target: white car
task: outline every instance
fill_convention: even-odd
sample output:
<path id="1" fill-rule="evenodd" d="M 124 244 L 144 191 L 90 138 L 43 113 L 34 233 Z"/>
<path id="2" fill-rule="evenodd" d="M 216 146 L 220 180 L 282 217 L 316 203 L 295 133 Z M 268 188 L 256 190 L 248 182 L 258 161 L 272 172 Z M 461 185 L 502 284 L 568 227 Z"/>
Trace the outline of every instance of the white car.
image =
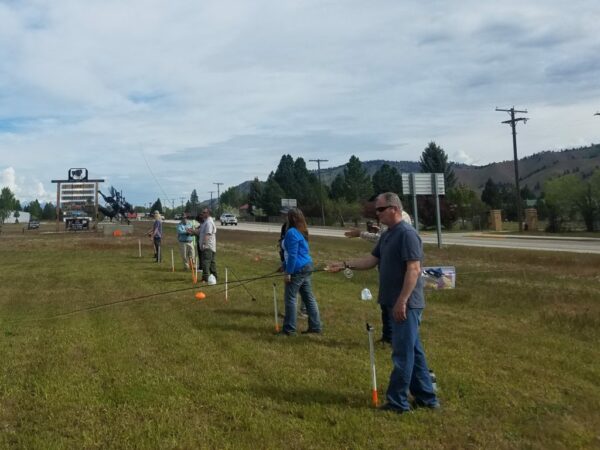
<path id="1" fill-rule="evenodd" d="M 222 226 L 229 225 L 238 225 L 238 221 L 236 216 L 232 214 L 226 213 L 225 213 L 220 216 L 220 221 Z"/>

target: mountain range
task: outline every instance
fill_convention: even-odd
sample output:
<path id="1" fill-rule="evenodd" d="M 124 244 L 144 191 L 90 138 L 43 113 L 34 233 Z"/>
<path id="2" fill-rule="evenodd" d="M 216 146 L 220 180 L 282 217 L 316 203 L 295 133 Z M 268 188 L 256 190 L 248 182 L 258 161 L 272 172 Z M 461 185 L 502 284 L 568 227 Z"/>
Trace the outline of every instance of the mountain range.
<path id="1" fill-rule="evenodd" d="M 542 191 L 544 184 L 549 179 L 569 173 L 574 173 L 584 179 L 590 176 L 595 170 L 600 169 L 600 144 L 593 144 L 589 146 L 557 151 L 544 151 L 519 159 L 519 176 L 521 189 L 527 187 L 538 197 Z M 483 189 L 486 182 L 490 178 L 496 183 L 507 183 L 514 184 L 515 176 L 514 163 L 511 159 L 481 166 L 458 163 L 451 163 L 457 178 L 457 182 L 464 184 L 479 194 Z M 420 162 L 410 161 L 398 161 L 372 160 L 362 162 L 363 166 L 371 177 L 383 164 L 387 164 L 397 169 L 399 173 L 420 173 Z M 345 165 L 321 169 L 321 176 L 323 183 L 330 185 L 336 176 L 344 171 Z M 237 186 L 242 192 L 248 192 L 252 181 L 247 181 Z"/>

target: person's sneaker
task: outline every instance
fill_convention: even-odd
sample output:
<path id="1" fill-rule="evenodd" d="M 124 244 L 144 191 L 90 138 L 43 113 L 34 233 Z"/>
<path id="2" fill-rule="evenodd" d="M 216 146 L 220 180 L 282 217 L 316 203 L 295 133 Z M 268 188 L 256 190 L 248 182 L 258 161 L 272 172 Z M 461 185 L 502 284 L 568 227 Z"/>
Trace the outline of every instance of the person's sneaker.
<path id="1" fill-rule="evenodd" d="M 302 331 L 301 334 L 322 334 L 322 330 L 307 329 L 307 330 Z"/>
<path id="2" fill-rule="evenodd" d="M 413 399 L 411 403 L 411 407 L 414 409 L 420 408 L 424 408 L 434 410 L 440 409 L 441 408 L 440 403 L 436 401 L 435 403 L 431 404 L 425 404 L 422 400 L 418 399 Z"/>
<path id="3" fill-rule="evenodd" d="M 291 337 L 296 336 L 296 332 L 290 332 L 282 330 L 280 331 L 275 333 L 276 336 Z"/>
<path id="4" fill-rule="evenodd" d="M 389 403 L 385 403 L 385 404 L 381 406 L 377 409 L 378 411 L 387 412 L 393 412 L 397 414 L 402 414 L 410 412 L 410 410 L 405 410 L 398 408 L 394 406 Z"/>

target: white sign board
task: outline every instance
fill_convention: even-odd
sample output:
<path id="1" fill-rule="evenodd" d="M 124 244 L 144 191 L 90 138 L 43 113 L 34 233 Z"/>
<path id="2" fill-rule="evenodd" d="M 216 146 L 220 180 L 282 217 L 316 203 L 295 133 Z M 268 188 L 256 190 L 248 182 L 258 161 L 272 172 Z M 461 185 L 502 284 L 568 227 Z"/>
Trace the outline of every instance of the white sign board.
<path id="1" fill-rule="evenodd" d="M 281 207 L 284 208 L 296 208 L 297 206 L 297 200 L 295 199 L 281 199 Z"/>
<path id="2" fill-rule="evenodd" d="M 435 185 L 437 182 L 437 195 L 445 195 L 444 174 L 440 173 L 433 174 L 431 173 L 401 173 L 403 195 L 435 195 L 436 193 Z M 414 178 L 414 192 L 413 189 L 413 184 L 410 178 Z"/>

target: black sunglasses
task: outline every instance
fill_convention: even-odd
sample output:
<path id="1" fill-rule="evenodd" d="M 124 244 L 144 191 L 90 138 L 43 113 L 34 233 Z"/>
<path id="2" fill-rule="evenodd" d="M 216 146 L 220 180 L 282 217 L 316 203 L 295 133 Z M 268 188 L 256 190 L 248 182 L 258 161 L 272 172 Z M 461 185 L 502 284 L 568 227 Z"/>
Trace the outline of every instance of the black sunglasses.
<path id="1" fill-rule="evenodd" d="M 394 207 L 394 205 L 386 205 L 388 206 L 384 206 L 375 208 L 376 212 L 380 213 L 388 209 L 389 208 Z"/>

